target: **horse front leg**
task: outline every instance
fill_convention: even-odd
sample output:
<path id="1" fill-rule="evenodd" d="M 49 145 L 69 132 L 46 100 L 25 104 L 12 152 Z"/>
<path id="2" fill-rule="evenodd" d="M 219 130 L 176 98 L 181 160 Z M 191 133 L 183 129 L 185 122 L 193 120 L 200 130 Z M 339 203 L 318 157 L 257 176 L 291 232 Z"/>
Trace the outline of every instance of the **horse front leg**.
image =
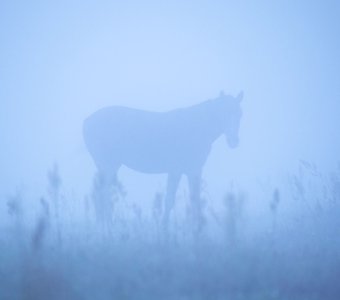
<path id="1" fill-rule="evenodd" d="M 167 185 L 167 189 L 166 193 L 164 206 L 163 221 L 163 228 L 165 232 L 167 232 L 170 215 L 170 213 L 174 205 L 177 189 L 178 185 L 181 175 L 176 173 L 175 174 L 169 173 L 168 176 Z"/>
<path id="2" fill-rule="evenodd" d="M 190 192 L 190 197 L 191 207 L 193 226 L 194 232 L 195 234 L 200 232 L 204 224 L 203 209 L 203 205 L 201 195 L 201 171 L 197 171 L 188 174 L 187 173 Z"/>

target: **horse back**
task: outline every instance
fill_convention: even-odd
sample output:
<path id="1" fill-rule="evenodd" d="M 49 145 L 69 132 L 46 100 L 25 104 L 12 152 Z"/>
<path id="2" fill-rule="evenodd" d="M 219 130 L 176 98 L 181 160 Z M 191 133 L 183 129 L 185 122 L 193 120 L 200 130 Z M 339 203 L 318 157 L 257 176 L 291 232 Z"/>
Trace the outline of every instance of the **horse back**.
<path id="1" fill-rule="evenodd" d="M 113 106 L 99 110 L 87 118 L 84 122 L 84 137 L 87 147 L 95 161 L 101 160 L 106 164 L 124 164 L 132 168 L 143 172 L 158 173 L 167 173 L 174 169 L 184 168 L 193 162 L 202 161 L 207 154 L 206 152 L 210 149 L 210 145 L 206 145 L 205 149 L 199 150 L 203 147 L 199 147 L 201 137 L 197 131 L 197 121 L 187 112 L 183 110 L 176 110 L 168 112 L 152 112 L 117 106 Z"/>

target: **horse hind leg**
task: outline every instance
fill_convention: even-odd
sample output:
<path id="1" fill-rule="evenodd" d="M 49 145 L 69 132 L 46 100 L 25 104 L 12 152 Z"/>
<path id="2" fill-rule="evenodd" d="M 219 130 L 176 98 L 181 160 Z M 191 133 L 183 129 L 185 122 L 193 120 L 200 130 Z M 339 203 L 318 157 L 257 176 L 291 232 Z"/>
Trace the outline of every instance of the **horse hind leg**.
<path id="1" fill-rule="evenodd" d="M 167 232 L 170 215 L 172 209 L 174 205 L 177 189 L 178 185 L 181 175 L 179 174 L 168 174 L 167 187 L 164 206 L 163 218 L 162 222 L 164 231 Z"/>
<path id="2" fill-rule="evenodd" d="M 121 196 L 125 196 L 125 191 L 122 184 L 119 180 L 117 174 L 119 169 L 121 165 L 120 163 L 97 163 L 97 169 L 98 171 L 96 175 L 96 179 L 99 181 L 102 186 L 105 186 L 110 188 L 114 190 Z"/>
<path id="3" fill-rule="evenodd" d="M 112 224 L 114 207 L 119 198 L 122 193 L 123 188 L 118 181 L 117 174 L 118 168 L 108 169 L 100 168 L 94 177 L 92 193 L 92 199 L 94 204 L 96 216 L 98 221 L 103 224 L 105 228 L 110 228 Z"/>

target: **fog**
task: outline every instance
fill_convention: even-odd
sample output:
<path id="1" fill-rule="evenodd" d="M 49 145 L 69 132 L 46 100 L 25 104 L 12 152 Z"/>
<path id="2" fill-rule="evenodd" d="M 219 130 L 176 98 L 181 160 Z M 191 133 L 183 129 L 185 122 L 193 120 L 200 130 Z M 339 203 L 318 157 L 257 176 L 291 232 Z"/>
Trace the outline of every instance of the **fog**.
<path id="1" fill-rule="evenodd" d="M 334 299 L 340 259 L 339 227 L 340 205 L 339 190 L 340 114 L 340 20 L 340 5 L 335 1 L 255 1 L 175 1 L 164 3 L 157 1 L 1 1 L 0 6 L 0 121 L 1 150 L 0 161 L 0 212 L 1 274 L 31 274 L 37 260 L 42 272 L 54 270 L 55 262 L 60 262 L 54 282 L 67 282 L 72 296 L 55 297 L 78 299 L 152 299 L 154 272 L 148 273 L 144 288 L 134 271 L 121 273 L 114 270 L 116 258 L 122 269 L 150 267 L 134 253 L 139 250 L 152 260 L 153 267 L 168 274 L 167 280 L 159 280 L 155 299 L 211 299 L 256 299 L 262 295 L 266 299 Z M 181 177 L 166 233 L 161 228 L 162 204 L 166 200 L 167 174 L 147 174 L 123 164 L 117 174 L 122 191 L 105 194 L 98 180 L 98 169 L 84 142 L 83 123 L 91 114 L 105 107 L 120 106 L 156 113 L 161 113 L 188 108 L 219 97 L 221 91 L 236 98 L 243 90 L 238 148 L 231 149 L 223 135 L 214 140 L 202 170 L 201 197 L 205 204 L 200 208 L 205 220 L 200 232 L 192 233 L 192 216 L 187 216 L 190 194 L 189 179 Z M 40 299 L 45 286 L 9 276 L 0 286 L 0 299 Z M 288 265 L 286 272 L 294 274 L 299 251 L 307 248 L 315 249 L 288 285 L 285 278 L 275 277 L 283 265 Z M 200 290 L 194 275 L 208 273 L 219 285 L 206 283 L 210 292 L 206 294 Z M 108 213 L 105 226 L 99 222 L 96 199 L 113 206 L 103 207 Z M 101 293 L 86 291 L 86 285 L 95 286 L 96 278 L 103 278 Z M 322 275 L 318 286 L 307 278 L 311 270 Z M 140 126 L 132 117 L 128 130 L 121 129 L 123 135 Z M 194 267 L 174 282 L 172 275 L 185 270 L 188 265 Z M 215 260 L 206 265 L 202 260 L 209 253 L 216 253 Z M 126 287 L 126 281 L 135 286 L 139 297 Z M 84 266 L 90 277 L 82 278 L 80 266 Z M 277 280 L 266 285 L 266 273 Z M 69 254 L 72 268 L 63 267 Z M 94 252 L 102 258 L 97 261 L 91 258 Z M 101 264 L 108 264 L 107 270 L 102 273 Z M 232 281 L 228 276 L 234 272 L 237 278 Z M 40 290 L 39 296 L 26 290 Z M 76 251 L 82 252 L 82 259 L 74 255 Z M 147 158 L 148 152 L 140 152 L 141 157 Z M 252 273 L 246 268 L 255 268 L 259 272 Z M 179 129 L 177 137 L 184 132 Z"/>

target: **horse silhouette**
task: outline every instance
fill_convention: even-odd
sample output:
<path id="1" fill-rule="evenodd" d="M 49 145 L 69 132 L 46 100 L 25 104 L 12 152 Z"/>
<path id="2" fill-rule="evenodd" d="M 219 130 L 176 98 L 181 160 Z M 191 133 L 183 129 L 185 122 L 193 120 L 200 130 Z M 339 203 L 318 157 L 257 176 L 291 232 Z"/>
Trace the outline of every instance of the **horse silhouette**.
<path id="1" fill-rule="evenodd" d="M 219 97 L 185 108 L 176 109 L 165 112 L 153 112 L 119 106 L 114 106 L 102 108 L 85 119 L 83 126 L 83 133 L 86 146 L 95 163 L 98 171 L 108 184 L 117 184 L 117 173 L 120 167 L 124 165 L 134 170 L 145 173 L 164 173 L 168 174 L 163 224 L 167 226 L 171 209 L 172 209 L 179 181 L 183 174 L 187 176 L 189 185 L 190 196 L 196 216 L 200 215 L 201 211 L 199 198 L 200 194 L 200 185 L 202 169 L 210 152 L 212 144 L 217 138 L 224 134 L 231 149 L 237 147 L 239 142 L 238 133 L 242 111 L 240 105 L 243 95 L 243 91 L 236 97 L 228 96 L 221 93 Z"/>

